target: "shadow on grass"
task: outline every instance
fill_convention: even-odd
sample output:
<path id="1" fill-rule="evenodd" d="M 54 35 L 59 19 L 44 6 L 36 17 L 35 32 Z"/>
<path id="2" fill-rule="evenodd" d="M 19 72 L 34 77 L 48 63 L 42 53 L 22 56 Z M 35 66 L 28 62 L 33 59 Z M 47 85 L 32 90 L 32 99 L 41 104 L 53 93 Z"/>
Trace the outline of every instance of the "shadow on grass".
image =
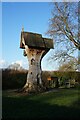
<path id="1" fill-rule="evenodd" d="M 31 100 L 26 97 L 26 99 L 23 98 L 25 97 L 20 98 L 4 97 L 3 96 L 2 105 L 2 118 L 4 119 L 8 118 L 7 119 L 13 118 L 17 119 L 15 118 L 19 119 L 20 118 L 24 119 L 22 118 L 27 119 L 34 119 L 45 118 L 43 119 L 50 118 L 48 119 L 53 118 L 79 118 L 80 112 L 80 108 L 78 107 L 74 107 L 74 105 L 71 106 L 73 107 L 58 106 L 60 105 L 55 104 L 51 105 L 48 103 L 42 102 L 45 100 L 35 100 L 37 99 L 33 100 L 31 98 Z M 78 101 L 74 101 L 76 102 L 72 104 L 76 104 L 76 106 L 80 105 L 79 103 L 78 105 Z"/>

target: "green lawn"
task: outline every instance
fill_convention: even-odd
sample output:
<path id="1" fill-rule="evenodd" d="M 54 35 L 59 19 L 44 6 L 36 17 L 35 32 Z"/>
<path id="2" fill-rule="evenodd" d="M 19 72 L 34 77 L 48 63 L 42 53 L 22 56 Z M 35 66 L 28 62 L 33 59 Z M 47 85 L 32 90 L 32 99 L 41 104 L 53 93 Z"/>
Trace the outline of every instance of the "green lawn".
<path id="1" fill-rule="evenodd" d="M 28 95 L 17 93 L 10 91 L 3 91 L 2 106 L 2 118 L 31 118 L 29 119 L 34 118 L 79 118 L 80 112 L 80 90 L 76 89 L 54 89 L 54 90 L 50 92 L 42 93 L 35 95 Z"/>

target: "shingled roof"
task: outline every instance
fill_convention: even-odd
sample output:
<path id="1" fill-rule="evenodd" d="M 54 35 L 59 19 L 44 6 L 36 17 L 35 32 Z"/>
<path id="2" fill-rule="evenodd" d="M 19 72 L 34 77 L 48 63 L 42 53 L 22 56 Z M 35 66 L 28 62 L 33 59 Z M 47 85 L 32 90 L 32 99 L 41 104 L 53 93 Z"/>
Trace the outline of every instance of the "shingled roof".
<path id="1" fill-rule="evenodd" d="M 22 42 L 22 39 L 24 39 L 26 45 L 27 45 L 32 48 L 45 49 L 49 49 L 53 48 L 53 40 L 49 38 L 43 38 L 41 34 L 34 33 L 28 32 L 21 32 L 21 39 L 20 44 L 20 48 L 23 48 L 24 50 L 24 46 Z"/>

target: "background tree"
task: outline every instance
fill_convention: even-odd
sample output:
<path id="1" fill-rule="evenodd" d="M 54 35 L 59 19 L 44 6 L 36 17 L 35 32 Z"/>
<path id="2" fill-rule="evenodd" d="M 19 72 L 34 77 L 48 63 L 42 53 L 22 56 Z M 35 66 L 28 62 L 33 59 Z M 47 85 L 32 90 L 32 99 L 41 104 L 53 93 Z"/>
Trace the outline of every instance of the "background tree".
<path id="1" fill-rule="evenodd" d="M 10 65 L 9 64 L 8 69 L 18 70 L 22 70 L 23 69 L 20 65 L 19 63 L 14 63 Z"/>
<path id="2" fill-rule="evenodd" d="M 74 71 L 78 70 L 77 63 L 78 65 L 78 61 L 74 61 L 72 60 L 63 64 L 59 67 L 59 71 Z"/>
<path id="3" fill-rule="evenodd" d="M 49 30 L 47 31 L 47 35 L 48 34 L 52 37 L 53 37 L 55 49 L 55 54 L 54 51 L 51 55 L 51 58 L 55 60 L 59 60 L 59 62 L 62 61 L 62 62 L 66 61 L 70 61 L 73 57 L 74 60 L 74 55 L 75 51 L 76 51 L 80 50 L 80 42 L 79 37 L 80 39 L 80 34 L 78 30 L 78 19 L 79 11 L 78 6 L 79 8 L 79 3 L 77 2 L 59 2 L 57 3 L 53 3 L 52 17 L 49 22 Z"/>

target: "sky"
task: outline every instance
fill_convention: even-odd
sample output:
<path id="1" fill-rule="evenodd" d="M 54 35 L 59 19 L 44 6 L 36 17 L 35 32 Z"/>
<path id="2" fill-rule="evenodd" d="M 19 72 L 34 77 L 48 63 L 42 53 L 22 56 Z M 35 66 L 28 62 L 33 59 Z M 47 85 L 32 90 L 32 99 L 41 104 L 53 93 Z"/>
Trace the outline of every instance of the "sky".
<path id="1" fill-rule="evenodd" d="M 48 26 L 49 20 L 51 17 L 51 12 L 52 6 L 50 2 L 3 2 L 2 5 L 2 58 L 0 60 L 0 67 L 7 67 L 11 64 L 16 63 L 20 63 L 21 66 L 27 69 L 28 69 L 28 62 L 27 58 L 23 56 L 23 51 L 24 50 L 20 49 L 20 36 L 22 27 L 24 27 L 24 31 L 33 32 L 37 33 L 42 34 L 43 37 L 48 37 L 50 36 L 46 36 L 45 33 L 48 29 Z M 52 70 L 56 69 L 57 65 L 57 63 L 51 64 L 48 62 L 47 58 L 49 58 L 51 50 L 43 57 L 41 65 L 42 66 L 42 70 Z"/>
<path id="2" fill-rule="evenodd" d="M 48 28 L 49 19 L 51 18 L 51 14 L 52 6 L 51 2 L 49 2 L 49 0 L 42 0 L 45 2 L 30 2 L 32 1 L 29 2 L 16 2 L 22 0 L 2 0 L 3 2 L 1 3 L 0 1 L 0 18 L 3 18 L 0 21 L 0 27 L 1 25 L 0 34 L 0 39 L 2 40 L 0 46 L 0 68 L 2 67 L 6 68 L 7 67 L 11 64 L 18 63 L 23 67 L 27 69 L 29 68 L 28 63 L 28 62 L 27 58 L 23 56 L 23 51 L 24 50 L 20 49 L 20 36 L 22 28 L 23 27 L 24 27 L 24 31 L 32 32 L 42 34 L 43 37 L 50 37 L 44 34 L 47 32 Z M 41 67 L 42 65 L 42 70 L 57 70 L 58 68 L 59 67 L 57 62 L 53 61 L 50 63 L 48 60 L 51 54 L 54 50 L 51 49 L 44 57 L 42 60 Z M 33 1 L 37 1 L 35 0 L 31 0 Z"/>
<path id="3" fill-rule="evenodd" d="M 53 2 L 51 1 L 56 2 L 78 2 L 80 0 L 0 0 L 3 2 Z"/>

